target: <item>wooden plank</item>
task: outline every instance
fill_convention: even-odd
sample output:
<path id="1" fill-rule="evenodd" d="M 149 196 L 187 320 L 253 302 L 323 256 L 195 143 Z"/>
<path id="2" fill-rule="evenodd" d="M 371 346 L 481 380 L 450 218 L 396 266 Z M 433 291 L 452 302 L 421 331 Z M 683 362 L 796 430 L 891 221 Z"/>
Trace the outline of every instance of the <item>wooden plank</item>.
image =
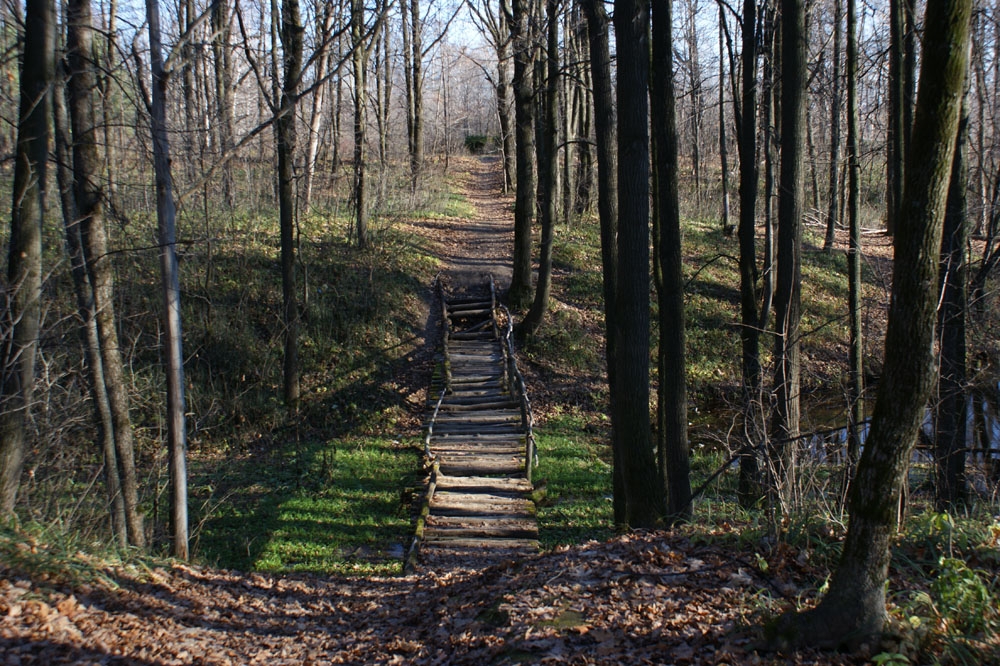
<path id="1" fill-rule="evenodd" d="M 464 494 L 462 499 L 436 498 L 430 504 L 430 512 L 434 515 L 447 516 L 510 515 L 533 516 L 535 508 L 533 503 L 529 500 L 516 498 L 499 498 L 493 495 L 485 495 L 488 499 L 476 499 L 481 496 L 473 494 Z"/>
<path id="2" fill-rule="evenodd" d="M 425 529 L 425 538 L 430 539 L 450 536 L 462 538 L 478 537 L 495 538 L 537 538 L 538 534 L 537 525 L 531 520 L 496 519 L 484 517 L 479 517 L 469 520 L 458 517 L 432 516 L 428 517 Z M 445 520 L 450 521 L 445 523 L 437 523 Z"/>
<path id="3" fill-rule="evenodd" d="M 519 456 L 523 457 L 526 453 L 526 448 L 523 442 L 501 443 L 478 443 L 478 444 L 462 442 L 452 443 L 445 442 L 432 445 L 432 450 L 435 454 L 448 456 L 463 455 L 498 455 Z"/>
<path id="4" fill-rule="evenodd" d="M 487 492 L 492 494 L 517 496 L 532 492 L 534 488 L 525 478 L 495 478 L 479 476 L 455 476 L 442 473 L 437 476 L 437 491 L 480 492 Z"/>
<path id="5" fill-rule="evenodd" d="M 449 401 L 442 401 L 441 412 L 457 412 L 472 411 L 481 409 L 496 410 L 515 409 L 520 410 L 520 403 L 514 400 L 498 401 L 488 397 L 487 399 L 464 403 Z"/>
<path id="6" fill-rule="evenodd" d="M 495 442 L 524 441 L 525 435 L 523 432 L 506 433 L 487 433 L 475 432 L 471 434 L 458 432 L 435 432 L 431 437 L 431 443 L 454 442 L 466 441 L 471 442 Z"/>
<path id="7" fill-rule="evenodd" d="M 424 541 L 425 545 L 437 548 L 449 548 L 483 550 L 506 549 L 520 549 L 536 551 L 539 547 L 538 539 L 529 539 L 465 538 L 446 536 L 438 536 L 433 538 L 429 538 Z"/>
<path id="8" fill-rule="evenodd" d="M 500 475 L 514 478 L 519 474 L 523 474 L 524 466 L 524 461 L 502 461 L 495 464 L 490 464 L 486 461 L 478 460 L 473 462 L 465 463 L 444 458 L 440 460 L 442 472 L 451 475 L 475 476 Z"/>

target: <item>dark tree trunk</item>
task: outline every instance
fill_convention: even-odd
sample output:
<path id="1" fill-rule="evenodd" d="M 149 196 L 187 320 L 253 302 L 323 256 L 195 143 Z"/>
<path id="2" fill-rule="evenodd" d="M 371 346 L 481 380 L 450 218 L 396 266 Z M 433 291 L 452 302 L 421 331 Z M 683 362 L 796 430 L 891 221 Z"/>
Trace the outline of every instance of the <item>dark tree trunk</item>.
<path id="1" fill-rule="evenodd" d="M 667 516 L 670 523 L 688 520 L 692 516 L 686 389 L 685 332 L 680 220 L 678 193 L 678 146 L 675 111 L 675 92 L 673 82 L 673 48 L 671 0 L 652 0 L 652 73 L 651 82 L 654 195 L 654 215 L 659 233 L 657 246 L 660 281 L 658 286 L 659 328 L 658 464 L 661 478 L 667 489 Z"/>
<path id="2" fill-rule="evenodd" d="M 514 90 L 515 106 L 516 183 L 514 222 L 514 240 L 512 278 L 508 296 L 511 303 L 516 308 L 523 307 L 530 300 L 532 271 L 531 260 L 531 229 L 535 208 L 536 185 L 533 157 L 535 151 L 533 130 L 534 116 L 532 77 L 533 50 L 529 25 L 531 10 L 530 0 L 512 0 L 513 18 L 511 28 L 514 65 L 512 86 Z"/>
<path id="3" fill-rule="evenodd" d="M 0 520 L 13 514 L 26 452 L 26 436 L 35 380 L 35 365 L 41 316 L 42 254 L 42 229 L 44 218 L 50 113 L 50 92 L 54 78 L 55 12 L 53 0 L 27 0 L 25 7 L 25 35 L 20 77 L 20 95 L 7 272 L 2 296 L 5 301 L 1 320 L 0 377 Z"/>
<path id="4" fill-rule="evenodd" d="M 617 52 L 618 156 L 618 267 L 615 317 L 617 382 L 619 390 L 612 419 L 623 446 L 620 454 L 626 503 L 626 523 L 632 527 L 652 527 L 665 513 L 664 485 L 658 474 L 652 447 L 649 408 L 649 259 L 649 146 L 648 127 L 649 33 L 649 0 L 616 0 L 614 18 Z"/>
<path id="5" fill-rule="evenodd" d="M 739 119 L 740 195 L 740 216 L 738 233 L 741 305 L 741 365 L 743 412 L 743 452 L 740 458 L 739 497 L 744 506 L 754 505 L 760 496 L 760 472 L 756 448 L 763 439 L 761 390 L 762 386 L 762 369 L 760 359 L 760 314 L 758 310 L 758 280 L 756 246 L 756 205 L 758 189 L 757 134 L 757 31 L 756 0 L 743 0 L 742 64 L 742 98 Z"/>
<path id="6" fill-rule="evenodd" d="M 296 228 L 295 215 L 296 201 L 294 163 L 296 144 L 295 120 L 303 46 L 303 29 L 300 23 L 298 0 L 282 0 L 281 38 L 283 55 L 283 83 L 277 123 L 278 181 L 284 337 L 284 355 L 283 372 L 285 405 L 291 413 L 297 411 L 300 392 L 298 349 L 297 344 L 299 317 L 295 283 L 295 232 Z"/>
<path id="7" fill-rule="evenodd" d="M 886 339 L 884 367 L 870 431 L 851 488 L 849 502 L 850 521 L 839 564 L 830 582 L 829 591 L 815 610 L 785 618 L 780 636 L 800 645 L 831 646 L 864 641 L 881 632 L 887 619 L 885 604 L 890 542 L 895 532 L 899 499 L 912 452 L 934 380 L 933 347 L 937 302 L 941 236 L 967 62 L 971 0 L 930 0 L 927 7 L 922 68 L 911 150 L 907 167 L 901 220 L 907 223 L 897 227 L 891 301 Z"/>
<path id="8" fill-rule="evenodd" d="M 540 180 L 540 219 L 542 230 L 538 276 L 534 299 L 531 307 L 521 324 L 521 334 L 532 337 L 541 325 L 548 306 L 551 283 L 553 234 L 557 211 L 556 199 L 558 166 L 557 147 L 559 115 L 558 105 L 559 77 L 559 60 L 558 56 L 559 32 L 558 9 L 556 0 L 546 0 L 547 34 L 547 68 L 544 107 L 542 140 L 538 145 L 537 157 Z"/>
<path id="9" fill-rule="evenodd" d="M 939 390 L 936 425 L 936 502 L 939 510 L 948 511 L 959 507 L 966 500 L 965 473 L 967 428 L 966 369 L 967 253 L 968 232 L 967 205 L 966 197 L 968 180 L 967 146 L 969 130 L 968 101 L 967 96 L 963 104 L 951 174 L 941 247 L 942 298 L 938 314 L 940 359 Z"/>
<path id="10" fill-rule="evenodd" d="M 615 297 L 617 290 L 617 233 L 618 211 L 617 203 L 616 118 L 612 86 L 609 29 L 610 22 L 601 0 L 581 0 L 587 22 L 591 56 L 590 61 L 593 84 L 596 154 L 598 165 L 598 213 L 600 222 L 603 293 L 605 313 L 606 358 L 609 390 L 609 410 L 612 415 L 617 413 L 616 403 L 618 392 L 616 377 L 617 331 L 614 318 L 616 310 Z M 626 524 L 624 493 L 620 455 L 624 447 L 620 433 L 612 419 L 611 435 L 613 466 L 613 492 L 614 520 L 617 525 Z"/>
<path id="11" fill-rule="evenodd" d="M 769 455 L 773 478 L 769 486 L 784 510 L 795 497 L 795 446 L 793 440 L 799 433 L 800 409 L 800 351 L 799 328 L 800 323 L 802 214 L 803 204 L 803 148 L 805 143 L 806 81 L 806 55 L 805 9 L 803 0 L 781 0 L 781 155 L 778 221 L 778 245 L 775 302 L 776 329 L 774 355 L 775 361 L 774 385 L 775 403 Z"/>

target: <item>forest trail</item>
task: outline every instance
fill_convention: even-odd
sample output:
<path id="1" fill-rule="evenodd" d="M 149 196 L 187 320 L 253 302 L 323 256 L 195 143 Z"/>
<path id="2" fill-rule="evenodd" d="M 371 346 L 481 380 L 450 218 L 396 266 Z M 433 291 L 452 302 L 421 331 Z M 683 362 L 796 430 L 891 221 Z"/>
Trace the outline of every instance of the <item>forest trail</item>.
<path id="1" fill-rule="evenodd" d="M 454 178 L 459 187 L 459 192 L 475 210 L 475 216 L 469 219 L 424 220 L 419 223 L 440 247 L 441 275 L 447 286 L 454 288 L 465 288 L 482 283 L 486 276 L 492 275 L 503 290 L 509 285 L 512 271 L 511 264 L 513 249 L 513 195 L 502 193 L 503 179 L 502 164 L 498 156 L 453 158 Z"/>

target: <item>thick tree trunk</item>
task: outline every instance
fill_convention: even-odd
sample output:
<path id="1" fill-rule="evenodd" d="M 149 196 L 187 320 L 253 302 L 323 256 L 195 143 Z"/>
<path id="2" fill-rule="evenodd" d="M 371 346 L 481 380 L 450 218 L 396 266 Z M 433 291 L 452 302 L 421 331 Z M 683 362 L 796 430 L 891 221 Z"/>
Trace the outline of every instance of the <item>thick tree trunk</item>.
<path id="1" fill-rule="evenodd" d="M 774 387 L 775 404 L 769 454 L 772 478 L 769 488 L 784 512 L 795 498 L 795 439 L 799 433 L 800 409 L 800 342 L 799 338 L 801 285 L 801 259 L 803 188 L 803 151 L 805 134 L 806 88 L 806 54 L 805 9 L 803 0 L 781 0 L 781 156 L 778 221 L 778 245 L 775 302 L 776 329 L 774 355 L 775 360 Z"/>
<path id="2" fill-rule="evenodd" d="M 518 308 L 526 305 L 531 295 L 532 266 L 531 261 L 531 228 L 535 210 L 536 185 L 533 158 L 535 152 L 533 130 L 534 116 L 532 76 L 533 52 L 529 27 L 529 17 L 531 13 L 531 0 L 512 0 L 513 21 L 511 26 L 514 67 L 512 84 L 515 98 L 516 182 L 512 279 L 508 296 L 513 307 Z"/>
<path id="3" fill-rule="evenodd" d="M 587 22 L 591 56 L 590 61 L 593 85 L 596 149 L 598 168 L 598 212 L 600 224 L 603 292 L 605 315 L 606 358 L 609 390 L 609 412 L 615 415 L 618 390 L 616 379 L 617 331 L 614 319 L 616 310 L 615 297 L 617 290 L 617 182 L 616 117 L 612 86 L 609 29 L 610 23 L 601 0 L 581 0 Z M 614 521 L 619 525 L 626 523 L 622 469 L 620 457 L 623 447 L 620 432 L 612 419 L 611 435 Z"/>
<path id="4" fill-rule="evenodd" d="M 865 640 L 881 632 L 887 618 L 885 603 L 890 541 L 895 533 L 899 498 L 934 378 L 933 347 L 938 292 L 939 251 L 968 54 L 968 40 L 971 0 L 929 0 L 926 16 L 923 61 L 911 150 L 905 172 L 904 205 L 896 235 L 891 304 L 885 344 L 885 359 L 872 424 L 849 496 L 850 522 L 840 561 L 831 581 L 829 591 L 815 610 L 785 618 L 780 636 L 790 641 L 809 646 L 832 646 Z"/>
<path id="5" fill-rule="evenodd" d="M 618 157 L 618 268 L 615 319 L 618 394 L 613 419 L 623 445 L 620 455 L 626 504 L 626 522 L 631 527 L 653 527 L 665 513 L 664 488 L 653 453 L 649 411 L 649 259 L 649 139 L 648 134 L 649 0 L 615 0 L 614 18 L 617 50 Z"/>
<path id="6" fill-rule="evenodd" d="M 7 272 L 3 293 L 2 347 L 0 351 L 0 494 L 0 520 L 13 514 L 26 452 L 26 436 L 35 380 L 35 363 L 40 325 L 42 272 L 42 229 L 44 217 L 50 114 L 50 92 L 54 77 L 55 12 L 53 0 L 26 0 L 24 50 L 20 74 L 20 95 Z"/>
<path id="7" fill-rule="evenodd" d="M 652 0 L 652 71 L 650 95 L 653 100 L 651 125 L 653 142 L 654 214 L 659 232 L 657 260 L 662 283 L 658 285 L 659 331 L 658 461 L 660 476 L 667 489 L 667 519 L 671 524 L 687 520 L 692 516 L 686 389 L 685 334 L 680 218 L 678 195 L 678 146 L 675 111 L 675 92 L 673 82 L 673 48 L 671 0 Z"/>
<path id="8" fill-rule="evenodd" d="M 166 120 L 166 90 L 168 82 L 163 63 L 158 4 L 156 0 L 146 0 L 146 12 L 149 35 L 152 88 L 150 111 L 151 132 L 153 147 L 164 317 L 164 355 L 166 359 L 168 456 L 170 472 L 171 541 L 171 555 L 185 561 L 189 557 L 187 498 L 185 410 L 179 275 L 175 239 L 175 208 L 172 191 L 169 145 Z"/>

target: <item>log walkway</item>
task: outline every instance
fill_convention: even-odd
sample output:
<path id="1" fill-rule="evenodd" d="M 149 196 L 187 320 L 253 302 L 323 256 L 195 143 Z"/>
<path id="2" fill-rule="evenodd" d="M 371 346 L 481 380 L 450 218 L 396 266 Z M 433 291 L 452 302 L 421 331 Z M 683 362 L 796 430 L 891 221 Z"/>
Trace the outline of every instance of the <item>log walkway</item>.
<path id="1" fill-rule="evenodd" d="M 538 535 L 532 491 L 531 470 L 535 456 L 530 403 L 513 355 L 509 313 L 497 304 L 492 280 L 474 292 L 450 296 L 440 287 L 443 320 L 442 369 L 437 385 L 432 387 L 432 409 L 427 424 L 425 454 L 430 476 L 407 566 L 453 563 L 455 558 L 466 559 L 472 564 L 538 551 Z"/>

